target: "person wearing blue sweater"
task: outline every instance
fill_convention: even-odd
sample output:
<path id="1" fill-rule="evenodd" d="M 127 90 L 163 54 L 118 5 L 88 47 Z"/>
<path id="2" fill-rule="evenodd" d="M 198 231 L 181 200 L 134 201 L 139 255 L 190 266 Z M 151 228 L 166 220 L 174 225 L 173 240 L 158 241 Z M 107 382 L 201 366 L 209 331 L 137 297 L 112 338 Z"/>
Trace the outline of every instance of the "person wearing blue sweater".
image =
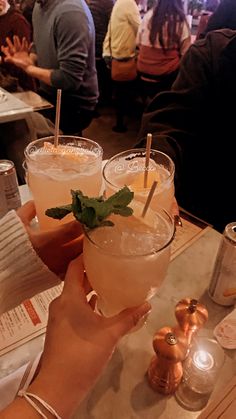
<path id="1" fill-rule="evenodd" d="M 95 33 L 93 20 L 85 0 L 41 0 L 36 2 L 33 12 L 33 34 L 34 44 L 32 48 L 25 42 L 21 43 L 17 37 L 12 40 L 7 40 L 8 46 L 1 49 L 6 56 L 5 60 L 12 63 L 21 68 L 28 74 L 40 81 L 40 94 L 55 105 L 57 89 L 62 89 L 61 120 L 60 127 L 65 134 L 81 134 L 82 130 L 88 126 L 92 119 L 98 96 L 98 88 L 95 61 Z M 50 119 L 55 119 L 53 114 Z"/>

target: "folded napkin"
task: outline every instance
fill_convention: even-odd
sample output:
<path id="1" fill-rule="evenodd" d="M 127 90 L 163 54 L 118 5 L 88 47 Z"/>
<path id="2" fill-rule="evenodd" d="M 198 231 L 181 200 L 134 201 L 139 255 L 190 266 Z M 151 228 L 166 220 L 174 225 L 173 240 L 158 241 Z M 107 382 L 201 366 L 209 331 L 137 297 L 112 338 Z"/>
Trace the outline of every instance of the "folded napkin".
<path id="1" fill-rule="evenodd" d="M 236 349 L 236 308 L 228 315 L 215 327 L 214 331 L 214 335 L 222 347 L 228 349 Z"/>
<path id="2" fill-rule="evenodd" d="M 0 411 L 7 407 L 15 398 L 17 394 L 20 389 L 26 389 L 29 385 L 33 378 L 39 362 L 42 352 L 40 352 L 34 360 L 24 365 L 12 373 L 0 380 Z"/>

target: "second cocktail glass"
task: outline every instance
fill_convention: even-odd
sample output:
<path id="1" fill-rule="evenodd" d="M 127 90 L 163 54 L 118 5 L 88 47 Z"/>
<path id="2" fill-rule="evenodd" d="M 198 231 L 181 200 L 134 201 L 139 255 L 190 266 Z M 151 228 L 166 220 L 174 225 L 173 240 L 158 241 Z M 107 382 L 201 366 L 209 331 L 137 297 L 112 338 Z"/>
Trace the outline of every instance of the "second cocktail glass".
<path id="1" fill-rule="evenodd" d="M 111 216 L 114 226 L 110 227 L 101 227 L 88 231 L 85 236 L 84 243 L 84 261 L 86 273 L 93 288 L 98 295 L 98 309 L 106 316 L 110 316 L 116 314 L 123 309 L 129 307 L 136 306 L 151 298 L 157 291 L 165 277 L 170 258 L 170 244 L 174 235 L 174 224 L 172 219 L 166 211 L 160 208 L 155 211 L 149 209 L 145 217 L 140 216 L 144 207 L 140 202 L 134 201 L 129 205 L 134 208 L 134 215 L 127 217 L 122 217 L 117 215 Z"/>
<path id="2" fill-rule="evenodd" d="M 156 150 L 151 150 L 148 170 L 147 187 L 144 187 L 144 174 L 147 169 L 145 166 L 146 154 L 146 149 L 132 149 L 119 153 L 108 160 L 103 169 L 103 177 L 105 181 L 105 187 L 107 196 L 111 195 L 125 185 L 127 185 L 134 193 L 135 199 L 145 203 L 153 181 L 157 180 L 157 187 L 150 206 L 154 209 L 158 206 L 164 208 L 170 213 L 174 197 L 174 173 L 175 169 L 173 161 L 166 154 Z"/>
<path id="3" fill-rule="evenodd" d="M 32 142 L 25 148 L 25 156 L 28 170 L 27 175 L 28 185 L 32 193 L 35 202 L 37 215 L 41 229 L 53 228 L 60 223 L 68 222 L 70 216 L 65 217 L 62 221 L 55 220 L 45 215 L 45 210 L 49 208 L 68 204 L 71 200 L 70 190 L 81 190 L 86 196 L 99 196 L 101 192 L 102 180 L 102 159 L 103 151 L 99 144 L 88 139 L 72 136 L 59 136 L 59 143 L 58 147 L 54 148 L 54 137 L 43 138 Z"/>

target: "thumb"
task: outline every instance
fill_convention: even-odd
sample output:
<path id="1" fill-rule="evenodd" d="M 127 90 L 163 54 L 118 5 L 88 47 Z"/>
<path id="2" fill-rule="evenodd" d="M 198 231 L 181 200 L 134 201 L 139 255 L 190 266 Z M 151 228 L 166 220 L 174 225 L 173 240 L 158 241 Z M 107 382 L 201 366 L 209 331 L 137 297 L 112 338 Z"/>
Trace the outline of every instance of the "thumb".
<path id="1" fill-rule="evenodd" d="M 139 320 L 141 319 L 151 311 L 151 307 L 150 303 L 146 301 L 146 302 L 141 305 L 136 307 L 130 308 L 124 310 L 120 313 L 112 318 L 112 321 L 113 325 L 112 327 L 114 333 L 118 340 L 119 339 L 126 334 L 134 327 L 138 324 Z"/>

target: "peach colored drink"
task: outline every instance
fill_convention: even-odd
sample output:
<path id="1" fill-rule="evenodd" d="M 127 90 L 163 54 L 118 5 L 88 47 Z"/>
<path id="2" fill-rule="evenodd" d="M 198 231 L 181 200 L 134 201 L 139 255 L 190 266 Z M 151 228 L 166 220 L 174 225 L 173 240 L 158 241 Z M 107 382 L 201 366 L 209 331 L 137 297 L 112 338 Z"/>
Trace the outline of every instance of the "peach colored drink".
<path id="1" fill-rule="evenodd" d="M 97 143 L 83 138 L 61 136 L 59 139 L 59 145 L 56 150 L 53 145 L 53 137 L 38 140 L 28 145 L 25 152 L 28 171 L 28 182 L 35 202 L 37 215 L 41 229 L 53 228 L 61 223 L 65 223 L 73 219 L 70 215 L 61 221 L 50 218 L 45 215 L 45 209 L 71 203 L 71 197 L 70 190 L 80 190 L 85 194 L 89 196 L 97 196 L 100 194 L 102 181 L 101 169 L 102 161 L 102 149 Z"/>
<path id="2" fill-rule="evenodd" d="M 173 222 L 168 213 L 161 209 L 155 212 L 149 209 L 144 219 L 140 216 L 143 206 L 136 202 L 131 205 L 134 209 L 134 215 L 130 217 L 112 216 L 112 221 L 116 224 L 112 227 L 100 227 L 90 231 L 86 235 L 84 242 L 84 262 L 87 275 L 90 282 L 93 288 L 98 294 L 98 307 L 104 315 L 109 316 L 117 313 L 122 309 L 138 305 L 151 298 L 157 291 L 165 277 L 169 262 L 170 256 L 170 244 L 173 238 L 174 230 Z"/>
<path id="3" fill-rule="evenodd" d="M 174 162 L 165 154 L 155 150 L 151 150 L 150 160 L 148 172 L 148 179 L 147 188 L 144 188 L 144 178 L 146 149 L 134 149 L 132 150 L 128 150 L 112 157 L 106 164 L 103 170 L 103 175 L 105 182 L 106 193 L 108 197 L 121 188 L 126 184 L 134 193 L 135 199 L 144 203 L 145 203 L 149 192 L 154 180 L 157 180 L 157 187 L 151 203 L 151 208 L 155 210 L 158 205 L 170 212 L 174 196 Z"/>

